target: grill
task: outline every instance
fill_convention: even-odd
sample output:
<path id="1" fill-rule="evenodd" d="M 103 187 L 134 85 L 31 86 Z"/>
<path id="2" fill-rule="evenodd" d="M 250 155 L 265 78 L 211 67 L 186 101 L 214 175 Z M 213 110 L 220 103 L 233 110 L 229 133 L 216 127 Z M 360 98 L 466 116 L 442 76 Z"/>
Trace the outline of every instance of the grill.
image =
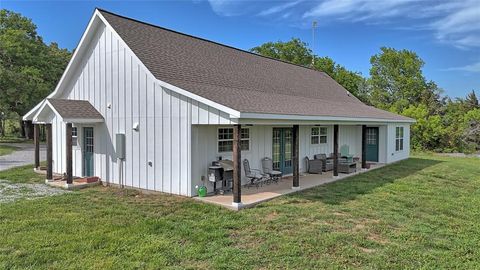
<path id="1" fill-rule="evenodd" d="M 208 180 L 213 183 L 214 187 L 214 193 L 218 193 L 223 194 L 223 193 L 232 189 L 233 173 L 233 162 L 230 160 L 221 160 L 217 161 L 213 161 L 211 166 L 209 167 L 208 174 Z M 217 181 L 222 183 L 221 189 L 217 189 Z"/>

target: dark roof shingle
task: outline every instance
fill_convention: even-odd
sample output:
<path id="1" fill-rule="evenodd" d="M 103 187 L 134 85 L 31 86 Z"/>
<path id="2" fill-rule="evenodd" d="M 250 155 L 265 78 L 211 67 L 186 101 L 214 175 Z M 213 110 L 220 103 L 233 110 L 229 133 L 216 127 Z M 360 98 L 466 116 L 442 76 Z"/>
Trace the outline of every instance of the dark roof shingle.
<path id="1" fill-rule="evenodd" d="M 241 112 L 298 115 L 354 117 L 375 118 L 394 120 L 409 120 L 411 119 L 365 105 L 325 73 L 304 67 L 265 57 L 241 50 L 138 21 L 100 10 L 103 16 L 157 79 L 161 80 L 223 105 Z"/>
<path id="2" fill-rule="evenodd" d="M 47 99 L 48 101 L 60 115 L 63 119 L 104 119 L 103 117 L 94 107 L 89 101 L 81 100 L 56 99 L 55 99 Z"/>

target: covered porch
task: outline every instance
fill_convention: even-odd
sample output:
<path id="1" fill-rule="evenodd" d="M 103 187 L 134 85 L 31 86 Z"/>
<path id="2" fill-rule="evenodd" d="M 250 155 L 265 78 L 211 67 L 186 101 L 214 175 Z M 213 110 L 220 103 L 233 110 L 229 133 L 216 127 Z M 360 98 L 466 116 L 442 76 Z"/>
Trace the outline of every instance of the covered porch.
<path id="1" fill-rule="evenodd" d="M 226 206 L 233 209 L 241 209 L 278 196 L 309 188 L 337 180 L 381 166 L 386 162 L 386 123 L 351 122 L 339 124 L 334 122 L 312 122 L 298 124 L 276 123 L 249 123 L 242 124 L 192 127 L 192 184 L 196 189 L 203 184 L 207 187 L 208 195 L 197 199 Z M 246 159 L 252 168 L 262 170 L 262 158 L 272 158 L 274 170 L 282 170 L 282 179 L 278 184 L 274 183 L 257 187 L 253 186 L 247 187 L 250 180 L 244 166 Z M 231 189 L 223 195 L 217 194 L 209 181 L 208 170 L 211 162 L 222 159 L 231 162 L 233 168 L 232 173 Z M 307 160 L 317 158 L 320 154 L 327 157 L 329 167 L 320 174 L 309 174 L 308 164 Z M 367 156 L 369 144 L 376 144 L 376 157 Z M 345 161 L 347 156 L 350 169 L 345 172 Z M 370 130 L 376 130 L 375 137 L 371 134 Z M 278 158 L 279 148 L 283 156 Z"/>
<path id="2" fill-rule="evenodd" d="M 77 129 L 74 125 L 81 125 L 86 124 L 93 125 L 104 122 L 104 118 L 88 101 L 78 100 L 46 99 L 32 118 L 34 126 L 35 161 L 34 170 L 41 173 L 45 173 L 46 177 L 46 183 L 53 186 L 69 189 L 75 189 L 90 186 L 99 183 L 99 177 L 89 177 L 81 178 L 74 175 L 73 148 L 78 144 Z M 46 155 L 47 159 L 46 170 L 42 171 L 40 167 L 39 156 L 39 135 L 40 125 L 44 125 L 46 130 Z M 93 133 L 91 143 L 93 147 Z M 83 156 L 86 152 L 82 151 Z M 94 153 L 92 148 L 90 152 Z M 79 165 L 78 161 L 75 165 Z M 88 147 L 83 150 L 88 150 Z M 80 165 L 85 166 L 85 164 Z"/>

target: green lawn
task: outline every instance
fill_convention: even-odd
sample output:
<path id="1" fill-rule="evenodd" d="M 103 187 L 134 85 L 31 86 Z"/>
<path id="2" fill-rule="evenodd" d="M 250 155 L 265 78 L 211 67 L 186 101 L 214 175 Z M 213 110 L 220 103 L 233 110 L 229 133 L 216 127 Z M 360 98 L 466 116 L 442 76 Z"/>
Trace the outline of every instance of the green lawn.
<path id="1" fill-rule="evenodd" d="M 480 160 L 472 158 L 453 158 L 425 155 L 420 155 L 404 161 L 341 181 L 270 201 L 253 208 L 235 212 L 216 206 L 200 203 L 191 199 L 165 195 L 141 195 L 131 191 L 125 193 L 117 189 L 100 187 L 74 192 L 64 195 L 34 200 L 26 200 L 0 205 L 0 269 L 70 269 L 156 269 L 160 268 L 281 269 L 367 268 L 374 269 L 476 269 L 480 264 Z M 31 181 L 36 181 L 29 167 L 25 167 L 23 175 Z M 20 171 L 12 172 L 14 181 L 19 181 Z M 0 178 L 9 178 L 8 173 L 0 173 Z"/>
<path id="2" fill-rule="evenodd" d="M 6 145 L 0 145 L 0 156 L 6 155 L 10 154 L 16 150 L 17 150 L 17 147 Z"/>
<path id="3" fill-rule="evenodd" d="M 33 165 L 25 165 L 27 166 L 22 166 L 13 168 L 5 171 L 0 171 L 0 179 L 4 179 L 9 181 L 13 183 L 40 183 L 45 181 L 45 175 L 38 174 L 33 171 Z M 42 165 L 46 164 L 46 162 L 41 162 L 41 166 Z"/>
<path id="4" fill-rule="evenodd" d="M 8 136 L 4 137 L 0 137 L 0 143 L 25 143 L 30 142 L 28 143 L 33 143 L 33 140 L 28 140 L 24 138 L 22 138 L 11 136 Z"/>

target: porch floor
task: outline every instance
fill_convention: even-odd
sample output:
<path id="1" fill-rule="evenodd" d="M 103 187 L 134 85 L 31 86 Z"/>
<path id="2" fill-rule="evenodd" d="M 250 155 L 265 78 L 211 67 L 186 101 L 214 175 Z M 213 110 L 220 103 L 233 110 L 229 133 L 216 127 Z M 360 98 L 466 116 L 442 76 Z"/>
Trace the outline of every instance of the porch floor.
<path id="1" fill-rule="evenodd" d="M 238 207 L 233 205 L 233 196 L 231 192 L 221 195 L 211 195 L 204 197 L 193 197 L 196 199 L 205 202 L 220 205 L 235 210 L 252 207 L 258 204 L 280 196 L 292 193 L 311 188 L 328 183 L 334 182 L 343 179 L 362 173 L 370 171 L 384 166 L 384 164 L 380 164 L 370 164 L 370 169 L 363 170 L 358 168 L 356 173 L 345 174 L 339 173 L 338 177 L 333 177 L 333 171 L 325 172 L 322 174 L 300 174 L 300 187 L 297 189 L 292 189 L 293 178 L 292 176 L 288 176 L 281 179 L 278 184 L 273 183 L 268 185 L 264 185 L 258 188 L 254 187 L 247 188 L 242 186 L 241 195 L 242 204 Z"/>

